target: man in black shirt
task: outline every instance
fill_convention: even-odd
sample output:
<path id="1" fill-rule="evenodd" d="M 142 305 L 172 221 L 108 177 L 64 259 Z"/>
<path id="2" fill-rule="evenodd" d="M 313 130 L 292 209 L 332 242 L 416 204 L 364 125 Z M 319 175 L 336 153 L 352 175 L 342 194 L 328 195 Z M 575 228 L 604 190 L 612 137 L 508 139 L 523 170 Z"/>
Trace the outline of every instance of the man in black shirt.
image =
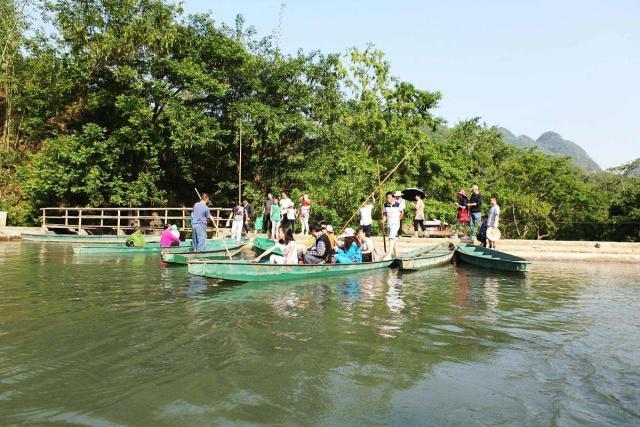
<path id="1" fill-rule="evenodd" d="M 471 196 L 467 205 L 469 207 L 471 216 L 470 220 L 471 232 L 471 240 L 475 242 L 476 236 L 476 226 L 479 228 L 482 222 L 482 203 L 483 201 L 482 196 L 479 192 L 479 189 L 477 185 L 472 185 L 472 192 Z"/>

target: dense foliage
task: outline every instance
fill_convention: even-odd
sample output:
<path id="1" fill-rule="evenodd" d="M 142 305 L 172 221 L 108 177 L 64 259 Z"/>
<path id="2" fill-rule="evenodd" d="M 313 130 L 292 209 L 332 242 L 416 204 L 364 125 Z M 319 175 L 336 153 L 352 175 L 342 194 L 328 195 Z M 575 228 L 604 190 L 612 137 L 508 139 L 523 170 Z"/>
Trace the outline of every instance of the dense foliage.
<path id="1" fill-rule="evenodd" d="M 259 201 L 267 190 L 289 190 L 295 198 L 307 191 L 315 202 L 314 217 L 338 223 L 347 219 L 357 206 L 357 200 L 376 186 L 379 168 L 383 176 L 410 152 L 382 191 L 410 186 L 424 187 L 428 195 L 427 216 L 453 222 L 455 192 L 476 182 L 486 194 L 497 194 L 503 209 L 503 224 L 509 237 L 638 240 L 639 181 L 620 173 L 588 175 L 573 166 L 568 158 L 554 157 L 506 144 L 500 131 L 473 118 L 449 128 L 433 113 L 441 94 L 423 90 L 393 77 L 382 52 L 372 46 L 350 50 L 344 55 L 315 52 L 283 55 L 270 38 L 259 39 L 239 16 L 234 27 L 218 24 L 208 15 L 185 16 L 178 6 L 159 0 L 60 0 L 43 7 L 55 31 L 51 35 L 27 30 L 23 4 L 18 0 L 0 0 L 2 45 L 0 92 L 2 159 L 0 163 L 0 209 L 9 210 L 12 223 L 34 222 L 39 207 L 60 205 L 117 206 L 149 206 L 192 204 L 195 187 L 212 194 L 215 206 L 230 205 L 236 196 L 240 139 L 243 147 L 242 176 L 244 195 Z"/>

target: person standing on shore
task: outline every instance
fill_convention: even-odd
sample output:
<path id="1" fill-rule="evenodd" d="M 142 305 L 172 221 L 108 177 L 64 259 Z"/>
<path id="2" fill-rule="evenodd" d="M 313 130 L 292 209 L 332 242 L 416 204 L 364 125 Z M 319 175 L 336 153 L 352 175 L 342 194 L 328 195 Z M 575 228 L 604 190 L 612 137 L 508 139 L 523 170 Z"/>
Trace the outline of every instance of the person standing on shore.
<path id="1" fill-rule="evenodd" d="M 371 236 L 372 232 L 372 212 L 374 207 L 375 199 L 373 199 L 373 203 L 367 203 L 365 198 L 360 198 L 360 207 L 358 211 L 360 216 L 360 225 L 367 237 Z"/>
<path id="2" fill-rule="evenodd" d="M 280 205 L 282 217 L 282 225 L 285 230 L 292 228 L 294 224 L 295 218 L 295 205 L 286 192 L 283 192 L 280 201 Z"/>
<path id="3" fill-rule="evenodd" d="M 402 212 L 402 214 L 399 220 L 399 226 L 398 237 L 402 237 L 402 225 L 404 217 L 404 213 L 406 210 L 406 201 L 403 199 L 401 191 L 396 191 L 394 194 L 394 198 L 397 203 L 398 203 L 399 207 Z"/>
<path id="4" fill-rule="evenodd" d="M 238 201 L 232 210 L 231 214 L 230 219 L 232 219 L 232 231 L 231 229 L 232 236 L 237 242 L 241 240 L 242 236 L 243 229 L 245 221 L 245 209 L 239 201 Z"/>
<path id="5" fill-rule="evenodd" d="M 251 231 L 251 222 L 253 218 L 253 207 L 250 201 L 251 200 L 245 199 L 243 203 L 244 213 L 244 230 L 248 236 Z"/>
<path id="6" fill-rule="evenodd" d="M 311 205 L 310 199 L 308 194 L 304 194 L 300 199 L 299 217 L 301 224 L 301 234 L 306 236 L 309 232 L 309 224 Z"/>
<path id="7" fill-rule="evenodd" d="M 415 210 L 416 210 L 413 222 L 414 230 L 414 237 L 419 237 L 418 229 L 420 228 L 423 238 L 426 228 L 424 222 L 424 203 L 420 195 L 416 195 Z"/>
<path id="8" fill-rule="evenodd" d="M 477 185 L 473 185 L 471 190 L 472 192 L 469 201 L 467 205 L 469 209 L 470 213 L 471 241 L 474 242 L 476 238 L 476 226 L 479 228 L 482 222 L 482 207 L 483 199 L 480 193 Z"/>
<path id="9" fill-rule="evenodd" d="M 278 230 L 280 227 L 282 216 L 282 214 L 278 199 L 273 199 L 270 210 L 271 233 L 270 238 L 276 240 L 278 234 Z"/>
<path id="10" fill-rule="evenodd" d="M 267 237 L 272 237 L 268 234 L 271 232 L 271 207 L 274 202 L 274 199 L 272 193 L 268 193 L 267 198 L 264 203 L 263 224 L 263 232 L 269 235 Z"/>
<path id="11" fill-rule="evenodd" d="M 399 202 L 394 197 L 393 193 L 387 191 L 386 196 L 387 201 L 384 203 L 383 208 L 382 220 L 386 225 L 390 246 L 387 256 L 389 256 L 395 252 L 395 245 L 398 235 L 402 218 L 404 214 Z"/>
<path id="12" fill-rule="evenodd" d="M 465 239 L 467 235 L 466 230 L 466 225 L 469 221 L 469 211 L 467 206 L 468 202 L 467 194 L 465 190 L 460 190 L 458 193 L 458 200 L 456 204 L 457 208 L 457 212 L 456 233 L 451 237 L 460 238 L 460 229 L 464 227 L 465 229 L 463 233 Z"/>
<path id="13" fill-rule="evenodd" d="M 499 226 L 500 208 L 498 204 L 495 196 L 490 198 L 491 207 L 487 222 L 487 228 L 488 226 L 487 234 L 488 248 L 495 250 L 495 246 L 496 242 L 488 237 L 492 235 L 489 229 L 494 229 L 497 231 Z"/>
<path id="14" fill-rule="evenodd" d="M 209 220 L 215 225 L 214 220 L 210 213 L 208 205 L 209 197 L 207 193 L 202 193 L 200 201 L 194 204 L 192 216 L 192 235 L 194 251 L 201 252 L 206 250 L 207 226 Z"/>

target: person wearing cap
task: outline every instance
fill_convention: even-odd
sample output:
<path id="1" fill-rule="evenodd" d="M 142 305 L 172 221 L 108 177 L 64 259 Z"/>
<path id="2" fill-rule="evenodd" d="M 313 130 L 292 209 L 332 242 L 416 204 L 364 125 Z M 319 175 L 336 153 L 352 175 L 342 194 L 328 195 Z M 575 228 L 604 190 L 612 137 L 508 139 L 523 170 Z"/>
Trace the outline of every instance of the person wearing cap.
<path id="1" fill-rule="evenodd" d="M 330 242 L 332 253 L 333 251 L 334 253 L 338 246 L 338 243 L 332 225 L 327 225 L 325 231 L 326 234 Z"/>
<path id="2" fill-rule="evenodd" d="M 402 224 L 404 217 L 404 213 L 406 210 L 406 201 L 403 199 L 401 191 L 397 191 L 394 193 L 394 197 L 395 201 L 399 204 L 400 209 L 402 212 L 402 214 L 399 221 L 399 227 L 398 236 L 399 238 L 402 234 Z"/>
<path id="3" fill-rule="evenodd" d="M 334 257 L 336 263 L 362 263 L 362 254 L 359 245 L 358 239 L 353 228 L 346 228 L 343 233 L 338 238 L 343 241 L 342 247 L 338 248 L 335 256 Z"/>
<path id="4" fill-rule="evenodd" d="M 315 240 L 312 246 L 303 253 L 301 258 L 305 264 L 317 264 L 329 262 L 332 255 L 331 244 L 328 235 L 322 232 L 322 228 L 317 224 L 310 225 L 310 233 L 314 236 Z"/>
<path id="5" fill-rule="evenodd" d="M 383 213 L 382 220 L 385 224 L 390 242 L 389 255 L 395 251 L 395 242 L 398 236 L 402 217 L 404 213 L 399 202 L 395 199 L 392 192 L 386 192 L 386 201 L 383 206 Z"/>
<path id="6" fill-rule="evenodd" d="M 491 235 L 497 235 L 499 239 L 499 231 L 498 231 L 500 212 L 500 206 L 498 205 L 496 197 L 492 196 L 490 200 L 491 207 L 488 218 L 487 223 L 487 237 L 488 245 L 489 249 L 495 250 L 495 240 L 491 240 Z"/>
<path id="7" fill-rule="evenodd" d="M 465 227 L 463 233 L 465 239 L 467 235 L 465 224 L 469 223 L 469 213 L 467 205 L 468 201 L 466 191 L 463 189 L 457 193 L 458 199 L 456 204 L 457 208 L 457 216 L 455 238 L 460 238 L 460 229 Z"/>
<path id="8" fill-rule="evenodd" d="M 171 232 L 173 236 L 177 237 L 179 240 L 181 236 L 179 231 L 177 225 L 173 224 L 170 228 L 171 228 Z"/>

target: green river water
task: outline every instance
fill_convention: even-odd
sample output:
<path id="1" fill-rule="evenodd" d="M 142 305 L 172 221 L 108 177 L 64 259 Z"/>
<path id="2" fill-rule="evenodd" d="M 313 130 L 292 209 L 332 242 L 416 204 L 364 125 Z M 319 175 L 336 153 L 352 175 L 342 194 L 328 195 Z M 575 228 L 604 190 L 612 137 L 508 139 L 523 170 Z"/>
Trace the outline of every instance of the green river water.
<path id="1" fill-rule="evenodd" d="M 293 425 L 640 425 L 640 266 L 627 264 L 536 263 L 528 276 L 496 273 L 460 265 L 407 274 L 393 270 L 306 282 L 251 284 L 219 284 L 212 280 L 188 276 L 184 267 L 162 268 L 158 255 L 111 256 L 74 256 L 70 246 L 27 243 L 0 243 L 0 424 L 39 425 L 243 425 L 263 423 Z"/>

